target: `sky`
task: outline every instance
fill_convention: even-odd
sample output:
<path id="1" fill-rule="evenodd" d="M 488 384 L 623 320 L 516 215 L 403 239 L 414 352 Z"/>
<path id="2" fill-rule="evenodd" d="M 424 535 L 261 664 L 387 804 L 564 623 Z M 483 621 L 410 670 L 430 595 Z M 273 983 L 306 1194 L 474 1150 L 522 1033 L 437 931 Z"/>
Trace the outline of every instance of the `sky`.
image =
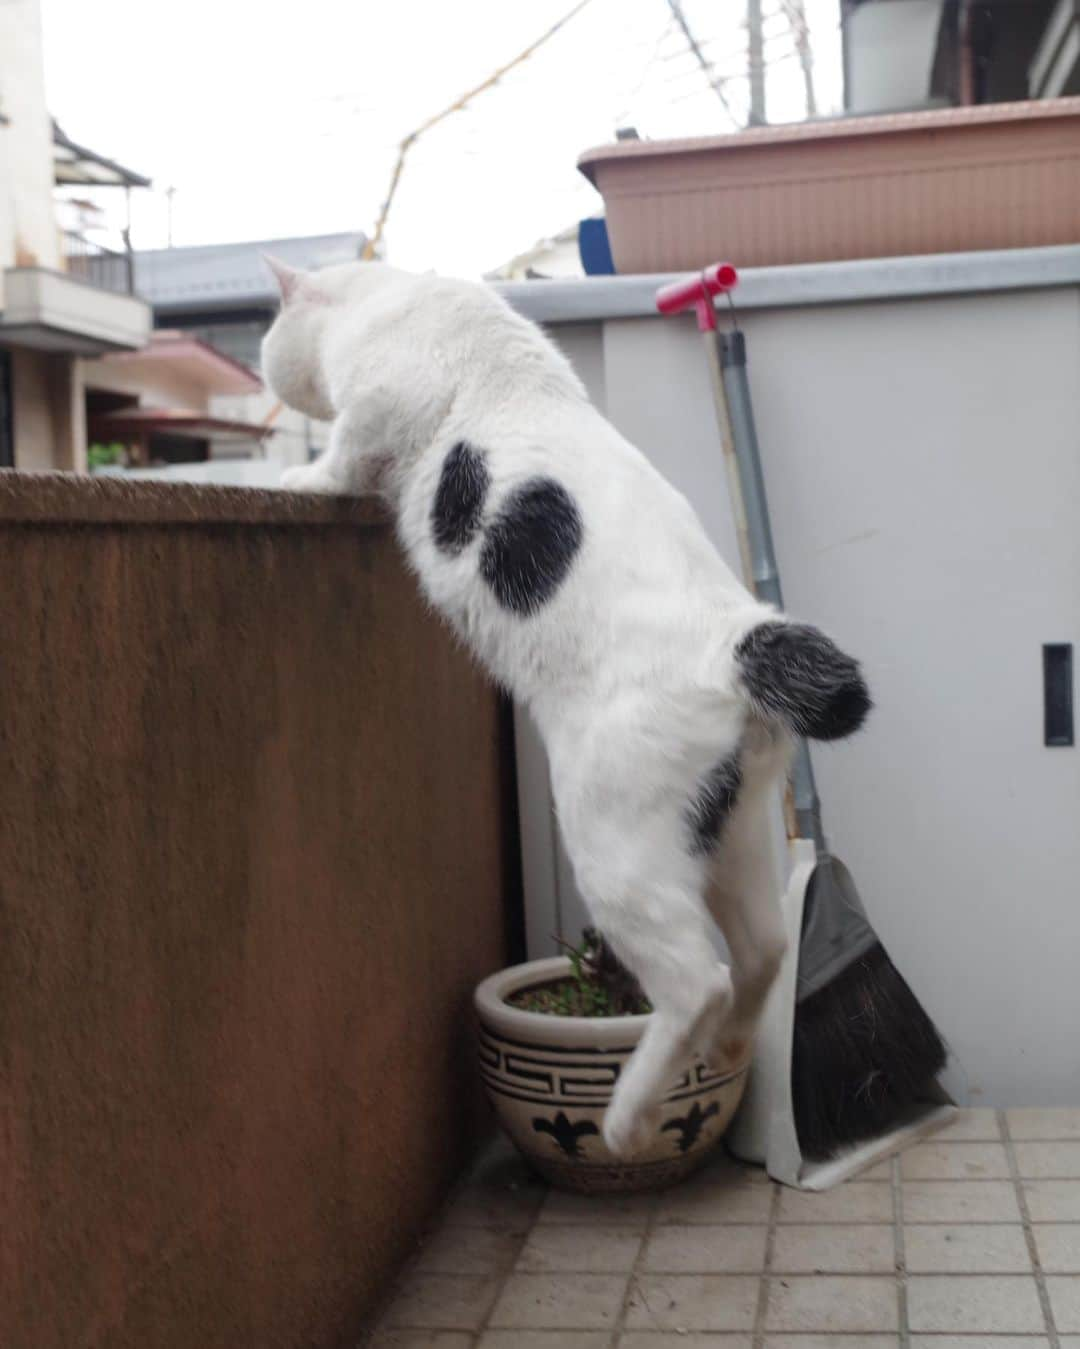
<path id="1" fill-rule="evenodd" d="M 133 240 L 136 247 L 162 247 L 167 242 L 167 187 L 173 187 L 173 242 L 178 245 L 372 229 L 403 137 L 514 56 L 573 7 L 573 0 L 191 0 L 179 6 L 144 0 L 42 0 L 48 97 L 52 111 L 70 137 L 154 179 L 152 191 L 134 193 Z M 540 239 L 603 209 L 599 198 L 575 167 L 582 150 L 611 141 L 621 125 L 652 138 L 723 133 L 736 128 L 672 20 L 668 0 L 592 0 L 550 42 L 470 106 L 424 136 L 411 150 L 386 231 L 386 257 L 397 265 L 479 276 Z M 683 10 L 723 86 L 738 122 L 748 102 L 744 0 L 684 0 Z M 780 0 L 764 0 L 769 121 L 795 121 L 805 114 L 804 86 Z M 841 97 L 838 0 L 804 0 L 815 51 L 815 86 L 821 113 L 840 109 Z"/>

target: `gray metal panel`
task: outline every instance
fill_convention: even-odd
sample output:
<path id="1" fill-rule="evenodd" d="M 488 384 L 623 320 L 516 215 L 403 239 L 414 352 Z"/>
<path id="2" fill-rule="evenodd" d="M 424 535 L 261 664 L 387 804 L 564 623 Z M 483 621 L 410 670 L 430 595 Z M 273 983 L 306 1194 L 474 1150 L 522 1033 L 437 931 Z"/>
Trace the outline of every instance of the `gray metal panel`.
<path id="1" fill-rule="evenodd" d="M 1080 1103 L 1080 1058 L 1072 1028 L 1080 1025 L 1080 983 L 1074 973 L 1080 938 L 1080 751 L 1043 748 L 1041 647 L 1047 641 L 1080 641 L 1080 301 L 1076 290 L 751 315 L 747 322 L 752 387 L 786 603 L 794 615 L 820 624 L 865 661 L 877 708 L 863 733 L 844 745 L 813 750 L 833 849 L 851 866 L 873 926 L 950 1041 L 983 1104 Z"/>
<path id="2" fill-rule="evenodd" d="M 1080 748 L 1044 748 L 1041 654 L 1045 642 L 1080 642 L 1080 249 L 1017 253 L 999 288 L 1039 275 L 1058 289 L 994 294 L 987 286 L 844 307 L 760 307 L 745 314 L 751 386 L 785 598 L 794 616 L 819 623 L 864 660 L 878 706 L 865 731 L 845 745 L 814 747 L 815 765 L 832 843 L 853 871 L 873 926 L 948 1038 L 982 1104 L 1080 1104 L 1080 983 L 1074 973 L 1080 942 Z M 694 326 L 658 319 L 624 318 L 603 326 L 604 384 L 610 418 L 687 494 L 723 553 L 737 560 L 725 478 L 716 445 L 704 352 Z M 550 821 L 550 803 L 540 790 L 522 805 Z M 650 297 L 654 278 L 625 278 Z M 549 867 L 558 872 L 558 845 L 548 842 Z M 967 267 L 964 259 L 936 259 L 935 265 Z"/>
<path id="3" fill-rule="evenodd" d="M 743 270 L 735 296 L 740 310 L 863 302 L 872 300 L 1077 285 L 1080 281 L 1080 244 L 1049 247 L 793 265 Z M 656 288 L 675 279 L 674 274 L 661 274 L 587 278 L 582 280 L 510 283 L 497 288 L 522 313 L 538 322 L 556 324 L 654 315 Z"/>

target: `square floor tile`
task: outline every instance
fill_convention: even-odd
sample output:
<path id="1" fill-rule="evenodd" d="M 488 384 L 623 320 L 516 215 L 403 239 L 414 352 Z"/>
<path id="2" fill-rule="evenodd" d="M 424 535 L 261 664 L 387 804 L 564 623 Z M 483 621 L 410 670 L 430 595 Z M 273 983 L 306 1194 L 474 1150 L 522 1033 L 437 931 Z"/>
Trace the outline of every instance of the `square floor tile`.
<path id="1" fill-rule="evenodd" d="M 942 1141 L 1000 1141 L 1001 1134 L 996 1110 L 990 1109 L 961 1109 L 950 1123 L 933 1136 Z"/>
<path id="2" fill-rule="evenodd" d="M 893 1278 L 828 1276 L 809 1277 L 781 1276 L 770 1279 L 765 1325 L 768 1331 L 835 1332 L 896 1331 L 898 1323 L 898 1299 L 896 1282 Z"/>
<path id="3" fill-rule="evenodd" d="M 799 1191 L 785 1188 L 780 1195 L 779 1223 L 893 1223 L 893 1199 L 891 1185 L 874 1182 L 850 1182 L 824 1192 Z"/>
<path id="4" fill-rule="evenodd" d="M 494 1278 L 477 1276 L 417 1274 L 409 1275 L 398 1290 L 380 1325 L 380 1329 L 432 1329 L 475 1330 L 479 1328 L 496 1295 L 498 1284 Z"/>
<path id="5" fill-rule="evenodd" d="M 904 1153 L 901 1159 L 901 1174 L 904 1179 L 924 1180 L 1010 1179 L 1010 1171 L 1007 1153 L 1002 1144 L 989 1142 L 943 1142 L 933 1141 L 919 1144 Z"/>
<path id="6" fill-rule="evenodd" d="M 1033 1223 L 1046 1222 L 1080 1222 L 1080 1180 L 1043 1180 L 1023 1182 L 1023 1189 L 1030 1217 Z"/>
<path id="7" fill-rule="evenodd" d="M 834 1334 L 789 1334 L 767 1335 L 764 1341 L 764 1349 L 897 1349 L 900 1343 L 898 1334 L 873 1333 L 865 1334 L 838 1333 Z M 725 1349 L 719 1344 L 715 1349 Z"/>
<path id="8" fill-rule="evenodd" d="M 532 1178 L 516 1155 L 509 1155 L 501 1150 L 484 1159 L 447 1209 L 443 1220 L 445 1225 L 501 1227 L 524 1231 L 531 1224 L 547 1192 L 547 1188 Z"/>
<path id="9" fill-rule="evenodd" d="M 903 1217 L 906 1223 L 929 1223 L 940 1222 L 956 1224 L 986 1222 L 1020 1222 L 1020 1213 L 1013 1185 L 1003 1181 L 909 1181 L 902 1184 Z"/>
<path id="10" fill-rule="evenodd" d="M 724 1333 L 720 1334 L 654 1331 L 627 1331 L 618 1339 L 618 1349 L 752 1349 L 753 1337 L 747 1334 Z"/>
<path id="11" fill-rule="evenodd" d="M 441 1227 L 426 1243 L 418 1255 L 414 1267 L 416 1273 L 431 1274 L 490 1275 L 506 1269 L 513 1261 L 521 1242 L 521 1234 L 502 1228 L 472 1227 Z"/>
<path id="12" fill-rule="evenodd" d="M 658 1223 L 697 1224 L 763 1224 L 768 1221 L 773 1198 L 773 1187 L 734 1169 L 711 1172 L 691 1180 L 661 1194 L 656 1212 Z"/>
<path id="13" fill-rule="evenodd" d="M 675 1225 L 654 1227 L 642 1257 L 641 1268 L 649 1272 L 689 1273 L 756 1273 L 763 1269 L 768 1228 L 764 1226 L 743 1226 L 731 1224 L 718 1226 L 696 1225 Z"/>
<path id="14" fill-rule="evenodd" d="M 853 1182 L 883 1182 L 890 1183 L 892 1179 L 894 1157 L 889 1157 L 870 1167 L 857 1173 L 851 1178 Z"/>
<path id="15" fill-rule="evenodd" d="M 904 1231 L 906 1267 L 909 1273 L 952 1273 L 973 1274 L 1004 1273 L 1031 1274 L 1031 1263 L 1023 1228 L 1019 1225 L 1006 1224 L 932 1225 L 906 1225 Z"/>
<path id="16" fill-rule="evenodd" d="M 641 1329 L 703 1331 L 749 1330 L 753 1328 L 758 1298 L 759 1280 L 753 1277 L 714 1275 L 640 1275 L 635 1279 L 628 1306 L 627 1329 Z"/>
<path id="17" fill-rule="evenodd" d="M 364 1349 L 470 1349 L 473 1344 L 473 1337 L 470 1333 L 453 1331 L 397 1330 L 387 1330 L 377 1332 L 364 1342 Z"/>
<path id="18" fill-rule="evenodd" d="M 1014 1140 L 1045 1140 L 1080 1139 L 1080 1108 L 1029 1108 L 1008 1109 L 1006 1116 L 1010 1133 Z"/>
<path id="19" fill-rule="evenodd" d="M 632 1228 L 611 1228 L 545 1223 L 534 1227 L 520 1253 L 515 1268 L 519 1272 L 629 1273 L 638 1254 L 642 1239 L 641 1234 Z"/>
<path id="20" fill-rule="evenodd" d="M 863 1273 L 892 1273 L 895 1269 L 895 1241 L 893 1227 L 884 1225 L 860 1225 L 825 1224 L 821 1225 L 793 1225 L 776 1228 L 770 1271 L 782 1273 L 811 1273 L 834 1274 Z"/>
<path id="21" fill-rule="evenodd" d="M 1063 1333 L 1073 1333 L 1080 1332 L 1080 1278 L 1051 1276 L 1046 1281 L 1055 1323 L 1058 1330 Z"/>
<path id="22" fill-rule="evenodd" d="M 1044 1331 L 1044 1320 L 1034 1277 L 1004 1276 L 934 1276 L 912 1275 L 908 1281 L 908 1316 L 911 1331 L 978 1334 L 1036 1334 Z"/>
<path id="23" fill-rule="evenodd" d="M 1080 1178 L 1080 1140 L 1059 1142 L 1019 1142 L 1014 1145 L 1019 1175 L 1023 1178 Z"/>
<path id="24" fill-rule="evenodd" d="M 619 1226 L 643 1230 L 657 1203 L 655 1194 L 607 1195 L 587 1195 L 552 1190 L 539 1210 L 538 1223 L 573 1224 L 586 1224 L 591 1227 L 600 1226 Z"/>
<path id="25" fill-rule="evenodd" d="M 592 1274 L 546 1274 L 514 1273 L 507 1280 L 491 1315 L 490 1324 L 493 1328 L 580 1329 L 608 1329 L 614 1325 L 622 1304 L 628 1279 L 624 1276 Z"/>
<path id="26" fill-rule="evenodd" d="M 913 1335 L 910 1341 L 912 1349 L 1049 1349 L 1049 1340 L 1044 1336 L 995 1336 L 991 1339 L 978 1335 Z"/>
<path id="27" fill-rule="evenodd" d="M 1058 1274 L 1080 1274 L 1080 1224 L 1038 1224 L 1033 1227 L 1040 1264 L 1045 1272 Z"/>
<path id="28" fill-rule="evenodd" d="M 503 1330 L 489 1330 L 483 1334 L 478 1342 L 477 1349 L 609 1349 L 611 1337 L 609 1331 L 534 1331 L 518 1329 Z"/>

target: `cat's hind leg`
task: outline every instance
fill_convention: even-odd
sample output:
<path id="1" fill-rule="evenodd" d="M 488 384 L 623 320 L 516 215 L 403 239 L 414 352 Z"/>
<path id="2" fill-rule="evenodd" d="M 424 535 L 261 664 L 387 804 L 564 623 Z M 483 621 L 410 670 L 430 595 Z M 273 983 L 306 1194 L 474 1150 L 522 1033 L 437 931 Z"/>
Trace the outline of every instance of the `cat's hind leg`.
<path id="1" fill-rule="evenodd" d="M 728 945 L 735 998 L 729 1020 L 720 1027 L 716 1042 L 704 1052 L 708 1062 L 718 1069 L 747 1058 L 770 990 L 779 972 L 787 943 L 780 898 L 781 887 L 770 840 L 769 817 L 773 796 L 764 784 L 745 795 L 736 808 L 716 852 L 709 859 L 708 905 Z"/>
<path id="2" fill-rule="evenodd" d="M 647 865 L 627 869 L 625 853 L 634 851 L 633 841 L 625 839 L 622 858 L 612 857 L 607 867 L 594 849 L 584 876 L 585 897 L 595 921 L 621 961 L 636 975 L 654 1010 L 646 1030 L 617 1084 L 603 1124 L 604 1141 L 615 1155 L 628 1159 L 644 1147 L 659 1127 L 662 1100 L 693 1059 L 713 1044 L 732 1007 L 734 995 L 729 971 L 718 959 L 709 934 L 703 895 L 703 865 L 686 851 L 684 822 L 672 819 L 667 830 L 668 846 L 660 849 L 653 829 Z"/>

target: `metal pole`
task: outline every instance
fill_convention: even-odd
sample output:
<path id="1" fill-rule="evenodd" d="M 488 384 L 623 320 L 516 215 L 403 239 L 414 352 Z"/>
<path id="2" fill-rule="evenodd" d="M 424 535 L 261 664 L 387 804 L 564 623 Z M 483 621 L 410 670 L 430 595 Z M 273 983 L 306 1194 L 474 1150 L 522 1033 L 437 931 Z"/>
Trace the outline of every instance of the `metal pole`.
<path id="1" fill-rule="evenodd" d="M 763 28 L 762 0 L 747 0 L 748 66 L 750 97 L 749 125 L 753 126 L 767 124 Z"/>
<path id="2" fill-rule="evenodd" d="M 745 338 L 741 331 L 717 335 L 715 346 L 718 351 L 725 415 L 730 429 L 739 490 L 745 513 L 745 528 L 748 536 L 750 565 L 748 575 L 758 598 L 782 608 L 782 595 L 779 572 L 776 561 L 759 447 L 748 382 Z M 822 822 L 820 804 L 806 741 L 799 739 L 792 774 L 792 791 L 799 837 L 813 839 L 819 855 L 827 851 Z"/>
<path id="3" fill-rule="evenodd" d="M 131 235 L 132 223 L 131 189 L 129 184 L 125 184 L 126 223 L 122 233 L 125 249 L 125 271 L 127 294 L 135 294 L 134 260 Z"/>

